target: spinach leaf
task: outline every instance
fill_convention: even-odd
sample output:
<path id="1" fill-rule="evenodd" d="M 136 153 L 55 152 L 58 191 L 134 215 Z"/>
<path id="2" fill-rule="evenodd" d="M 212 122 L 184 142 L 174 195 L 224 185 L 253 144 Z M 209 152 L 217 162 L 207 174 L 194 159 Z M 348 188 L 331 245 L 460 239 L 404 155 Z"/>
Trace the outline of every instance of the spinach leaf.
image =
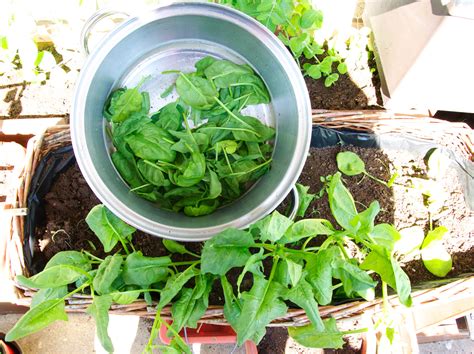
<path id="1" fill-rule="evenodd" d="M 279 240 L 279 243 L 293 243 L 298 241 L 304 238 L 317 236 L 318 235 L 332 235 L 336 231 L 332 225 L 328 220 L 322 219 L 305 219 L 296 222 L 289 227 L 286 231 L 283 238 Z"/>
<path id="2" fill-rule="evenodd" d="M 258 276 L 254 276 L 254 280 L 253 285 L 250 291 L 242 293 L 241 298 L 241 302 L 242 306 L 241 313 L 236 322 L 234 328 L 237 333 L 237 341 L 238 345 L 242 345 L 247 340 L 251 339 L 258 344 L 265 334 L 265 326 L 275 319 L 286 314 L 288 308 L 281 298 L 284 294 L 285 290 L 283 286 L 277 282 L 269 281 L 262 277 Z"/>
<path id="3" fill-rule="evenodd" d="M 136 156 L 145 160 L 156 161 L 158 160 L 166 162 L 173 162 L 176 157 L 176 152 L 170 148 L 174 143 L 170 134 L 152 123 L 147 123 L 141 127 L 140 131 L 126 137 L 125 140 L 133 152 Z"/>
<path id="4" fill-rule="evenodd" d="M 174 177 L 175 184 L 181 187 L 190 187 L 200 182 L 204 178 L 206 170 L 206 161 L 204 155 L 198 152 L 192 152 L 190 159 L 187 160 L 185 167 L 182 173 L 179 170 Z"/>
<path id="5" fill-rule="evenodd" d="M 120 89 L 113 93 L 109 102 L 107 102 L 104 111 L 104 116 L 113 122 L 122 122 L 134 113 L 142 112 L 144 113 L 148 113 L 149 107 L 149 98 L 147 93 L 140 93 L 137 87 L 130 89 Z"/>
<path id="6" fill-rule="evenodd" d="M 355 232 L 357 229 L 353 226 L 351 222 L 356 216 L 358 214 L 353 197 L 341 181 L 341 174 L 338 172 L 333 175 L 329 184 L 328 193 L 329 204 L 332 213 L 338 224 L 348 231 Z"/>
<path id="7" fill-rule="evenodd" d="M 204 72 L 209 66 L 217 61 L 218 60 L 213 57 L 208 56 L 204 57 L 195 63 L 196 73 L 197 76 L 204 76 Z"/>
<path id="8" fill-rule="evenodd" d="M 161 128 L 169 131 L 170 130 L 177 131 L 183 129 L 183 117 L 177 107 L 178 102 L 174 101 L 164 106 L 151 118 L 156 120 L 155 125 Z"/>
<path id="9" fill-rule="evenodd" d="M 342 348 L 344 344 L 343 337 L 344 333 L 339 331 L 336 324 L 336 320 L 333 318 L 323 320 L 324 326 L 324 330 L 318 330 L 314 324 L 301 327 L 289 327 L 288 330 L 290 336 L 297 342 L 305 347 L 316 348 L 334 348 L 338 349 Z"/>
<path id="10" fill-rule="evenodd" d="M 257 236 L 262 242 L 269 241 L 273 243 L 278 241 L 284 235 L 286 230 L 293 224 L 293 221 L 286 217 L 282 215 L 277 211 L 274 211 L 273 213 L 251 225 L 250 230 L 254 236 Z"/>
<path id="11" fill-rule="evenodd" d="M 210 80 L 214 80 L 213 81 L 217 88 L 226 88 L 233 84 L 237 82 L 242 75 L 248 74 L 252 74 L 253 70 L 249 66 L 245 65 L 239 65 L 234 63 L 227 60 L 218 60 L 220 61 L 215 61 L 207 67 L 204 71 L 205 76 Z"/>
<path id="12" fill-rule="evenodd" d="M 201 273 L 210 273 L 218 275 L 224 275 L 229 270 L 234 267 L 239 267 L 244 266 L 250 256 L 249 248 L 254 244 L 253 238 L 251 234 L 245 231 L 229 228 L 215 236 L 204 244 L 202 254 Z"/>
<path id="13" fill-rule="evenodd" d="M 139 174 L 135 160 L 126 158 L 123 154 L 116 150 L 111 156 L 112 161 L 114 165 L 118 171 L 120 175 L 132 188 L 136 188 L 145 185 L 145 183 Z"/>
<path id="14" fill-rule="evenodd" d="M 185 103 L 193 108 L 201 110 L 206 110 L 212 108 L 216 102 L 215 100 L 218 96 L 218 92 L 211 82 L 207 79 L 199 77 L 194 74 L 186 74 L 180 73 L 180 74 L 176 82 L 176 89 L 181 98 Z"/>
<path id="15" fill-rule="evenodd" d="M 87 272 L 87 271 L 91 270 L 91 263 L 87 256 L 83 253 L 76 251 L 62 251 L 55 254 L 48 262 L 45 267 L 45 269 L 55 266 L 60 265 L 70 265 L 81 269 Z"/>
<path id="16" fill-rule="evenodd" d="M 123 260 L 122 256 L 119 254 L 112 256 L 107 256 L 104 260 L 99 266 L 96 274 L 93 281 L 94 290 L 98 293 L 102 295 L 109 294 L 112 290 L 111 285 L 121 272 L 121 267 Z"/>
<path id="17" fill-rule="evenodd" d="M 160 310 L 170 303 L 188 281 L 195 276 L 199 274 L 199 271 L 195 269 L 194 264 L 182 272 L 173 274 L 172 276 L 168 278 L 166 283 L 160 294 L 160 298 L 159 302 L 157 306 L 157 310 Z"/>
<path id="18" fill-rule="evenodd" d="M 122 243 L 131 240 L 131 236 L 137 230 L 130 226 L 117 217 L 103 205 L 97 205 L 89 212 L 86 218 L 86 222 L 91 230 L 92 230 L 99 239 L 104 247 L 104 252 L 110 252 L 120 240 Z"/>
<path id="19" fill-rule="evenodd" d="M 144 160 L 139 160 L 137 163 L 137 167 L 144 180 L 149 183 L 159 187 L 167 185 L 167 181 L 169 185 L 169 182 L 165 178 L 163 173 L 161 169 L 154 163 L 150 161 Z"/>
<path id="20" fill-rule="evenodd" d="M 133 284 L 145 287 L 158 282 L 166 280 L 170 272 L 167 266 L 172 263 L 170 257 L 145 257 L 139 250 L 128 255 L 124 263 L 122 276 L 125 284 Z"/>
<path id="21" fill-rule="evenodd" d="M 318 304 L 315 299 L 312 286 L 306 281 L 304 275 L 299 281 L 288 293 L 287 298 L 298 306 L 305 310 L 306 314 L 312 323 L 316 331 L 323 331 L 325 327 L 319 313 L 318 308 Z"/>
<path id="22" fill-rule="evenodd" d="M 73 283 L 78 279 L 84 274 L 88 274 L 82 269 L 71 265 L 64 264 L 64 265 L 59 264 L 59 265 L 52 266 L 33 276 L 28 278 L 22 275 L 18 275 L 16 279 L 21 285 L 32 288 L 42 289 L 59 287 L 65 285 Z"/>
<path id="23" fill-rule="evenodd" d="M 316 194 L 312 194 L 308 193 L 309 187 L 296 183 L 296 187 L 299 197 L 299 203 L 297 211 L 296 216 L 300 217 L 304 217 L 306 211 L 311 203 L 314 199 Z"/>
<path id="24" fill-rule="evenodd" d="M 111 306 L 112 302 L 112 297 L 109 295 L 105 295 L 103 296 L 94 296 L 92 304 L 87 308 L 87 313 L 94 317 L 96 325 L 96 330 L 97 336 L 102 346 L 107 352 L 112 353 L 114 352 L 114 348 L 111 340 L 108 334 L 108 330 L 109 316 L 108 311 Z"/>
<path id="25" fill-rule="evenodd" d="M 449 231 L 445 226 L 439 226 L 433 230 L 429 231 L 422 245 L 421 250 L 422 259 L 425 266 L 431 273 L 439 277 L 444 277 L 451 271 L 452 265 L 452 259 L 450 255 L 443 246 L 442 241 L 443 236 Z"/>
<path id="26" fill-rule="evenodd" d="M 373 300 L 375 296 L 374 289 L 377 283 L 365 272 L 355 265 L 343 259 L 338 259 L 332 262 L 332 273 L 333 277 L 342 281 L 344 290 L 347 295 L 351 296 L 355 293 L 357 293 L 368 301 Z"/>
<path id="27" fill-rule="evenodd" d="M 47 300 L 33 307 L 24 315 L 20 319 L 10 331 L 6 334 L 5 341 L 14 341 L 36 332 L 48 326 L 52 323 L 58 320 L 68 321 L 68 318 L 65 309 L 64 298 L 56 299 Z"/>
<path id="28" fill-rule="evenodd" d="M 61 299 L 63 298 L 68 294 L 67 285 L 63 285 L 58 287 L 41 289 L 35 293 L 35 294 L 32 299 L 30 307 L 34 307 L 48 300 Z"/>
<path id="29" fill-rule="evenodd" d="M 307 279 L 313 288 L 317 302 L 321 305 L 326 305 L 330 303 L 332 299 L 332 262 L 339 257 L 339 250 L 335 247 L 330 247 L 330 248 L 321 250 L 315 255 L 311 257 L 306 266 L 307 275 Z"/>

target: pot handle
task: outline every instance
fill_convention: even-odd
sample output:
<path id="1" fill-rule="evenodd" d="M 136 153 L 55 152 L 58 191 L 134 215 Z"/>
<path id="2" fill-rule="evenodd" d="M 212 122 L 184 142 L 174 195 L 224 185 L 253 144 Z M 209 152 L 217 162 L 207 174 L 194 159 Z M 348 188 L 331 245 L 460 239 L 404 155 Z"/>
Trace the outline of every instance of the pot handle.
<path id="1" fill-rule="evenodd" d="M 287 217 L 290 218 L 292 220 L 294 220 L 296 216 L 299 207 L 300 201 L 299 194 L 297 190 L 296 185 L 293 185 L 291 192 L 293 193 L 293 207 L 291 212 L 289 216 Z"/>
<path id="2" fill-rule="evenodd" d="M 82 51 L 85 56 L 88 56 L 90 52 L 89 47 L 89 43 L 88 43 L 91 32 L 95 25 L 104 19 L 113 16 L 119 15 L 123 17 L 129 17 L 129 14 L 121 11 L 117 11 L 108 9 L 101 9 L 97 11 L 87 19 L 82 29 L 80 36 L 80 42 Z"/>

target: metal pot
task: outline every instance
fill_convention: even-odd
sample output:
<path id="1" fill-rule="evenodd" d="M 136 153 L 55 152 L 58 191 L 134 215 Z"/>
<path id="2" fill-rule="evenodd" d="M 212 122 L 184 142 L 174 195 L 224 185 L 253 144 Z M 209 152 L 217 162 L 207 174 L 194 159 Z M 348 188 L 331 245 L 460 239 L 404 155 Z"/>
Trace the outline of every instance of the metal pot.
<path id="1" fill-rule="evenodd" d="M 300 71 L 289 52 L 275 36 L 263 26 L 248 16 L 224 6 L 205 3 L 180 3 L 157 9 L 141 16 L 128 19 L 105 37 L 88 58 L 81 72 L 75 92 L 71 113 L 71 131 L 74 150 L 80 168 L 87 182 L 97 196 L 110 210 L 129 224 L 148 233 L 166 238 L 185 241 L 199 241 L 207 239 L 229 227 L 244 228 L 274 210 L 290 191 L 303 168 L 310 142 L 311 128 L 310 102 L 306 86 Z M 175 69 L 192 72 L 195 61 L 207 55 L 213 56 L 251 65 L 266 83 L 272 98 L 271 105 L 260 105 L 248 108 L 249 113 L 276 127 L 277 132 L 271 169 L 241 199 L 219 209 L 210 215 L 199 217 L 190 217 L 158 208 L 153 204 L 129 192 L 129 188 L 117 173 L 110 159 L 111 145 L 105 133 L 102 109 L 105 101 L 111 91 L 121 86 L 133 87 L 144 76 L 153 75 L 140 89 L 150 92 L 152 111 L 177 98 L 168 96 L 165 100 L 158 97 L 175 78 L 160 73 L 165 70 Z"/>

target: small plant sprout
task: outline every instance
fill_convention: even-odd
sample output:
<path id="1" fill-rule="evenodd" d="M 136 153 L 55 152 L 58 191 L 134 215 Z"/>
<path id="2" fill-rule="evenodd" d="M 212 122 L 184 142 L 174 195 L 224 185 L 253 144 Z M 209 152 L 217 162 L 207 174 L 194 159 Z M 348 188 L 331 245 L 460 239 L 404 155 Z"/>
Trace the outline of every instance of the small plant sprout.
<path id="1" fill-rule="evenodd" d="M 339 152 L 336 157 L 338 169 L 346 175 L 350 176 L 354 176 L 362 174 L 388 187 L 391 187 L 396 177 L 392 177 L 388 183 L 368 173 L 365 168 L 365 164 L 359 156 L 352 152 L 346 151 L 344 152 Z"/>

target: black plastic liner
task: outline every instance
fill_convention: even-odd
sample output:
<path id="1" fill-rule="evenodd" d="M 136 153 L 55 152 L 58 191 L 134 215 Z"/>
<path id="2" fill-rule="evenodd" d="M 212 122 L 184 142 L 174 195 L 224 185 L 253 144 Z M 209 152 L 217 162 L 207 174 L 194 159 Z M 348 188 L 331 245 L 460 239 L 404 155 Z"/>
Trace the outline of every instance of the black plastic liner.
<path id="1" fill-rule="evenodd" d="M 436 147 L 440 148 L 448 154 L 464 188 L 464 196 L 470 209 L 474 211 L 474 163 L 461 158 L 453 152 L 436 144 L 420 140 L 401 134 L 388 134 L 378 135 L 347 130 L 348 131 L 336 130 L 317 126 L 313 128 L 311 146 L 319 148 L 341 145 L 351 145 L 368 148 L 380 148 L 390 150 L 403 150 L 414 156 L 424 155 L 430 149 Z M 28 211 L 25 222 L 24 253 L 25 263 L 29 271 L 34 274 L 42 270 L 42 262 L 36 262 L 34 255 L 36 239 L 35 234 L 36 221 L 45 217 L 42 205 L 43 198 L 49 191 L 57 175 L 63 172 L 75 162 L 75 157 L 71 146 L 67 146 L 48 153 L 39 164 L 32 179 L 28 200 Z"/>

